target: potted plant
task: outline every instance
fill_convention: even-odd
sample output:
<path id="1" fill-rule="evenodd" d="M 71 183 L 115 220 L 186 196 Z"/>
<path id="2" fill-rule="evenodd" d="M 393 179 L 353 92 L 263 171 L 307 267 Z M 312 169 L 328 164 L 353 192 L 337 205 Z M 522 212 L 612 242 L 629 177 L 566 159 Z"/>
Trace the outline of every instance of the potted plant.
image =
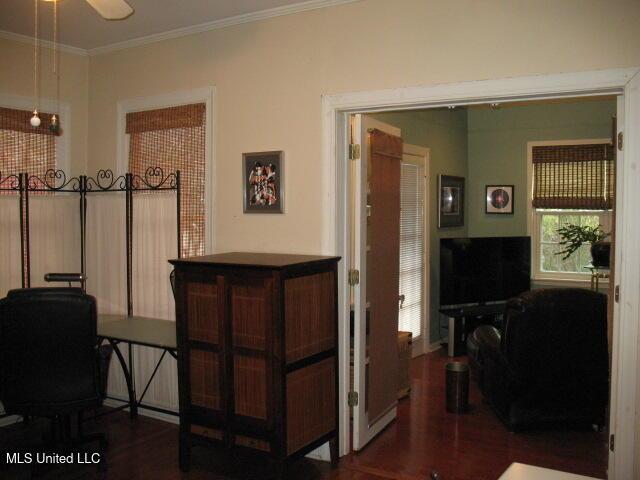
<path id="1" fill-rule="evenodd" d="M 603 241 L 611 234 L 604 232 L 601 225 L 595 226 L 580 226 L 567 223 L 556 231 L 562 239 L 559 243 L 564 248 L 556 254 L 560 255 L 564 255 L 562 260 L 566 259 L 577 250 L 585 243 L 591 243 L 592 266 L 596 267 L 609 267 L 610 253 L 610 242 Z"/>

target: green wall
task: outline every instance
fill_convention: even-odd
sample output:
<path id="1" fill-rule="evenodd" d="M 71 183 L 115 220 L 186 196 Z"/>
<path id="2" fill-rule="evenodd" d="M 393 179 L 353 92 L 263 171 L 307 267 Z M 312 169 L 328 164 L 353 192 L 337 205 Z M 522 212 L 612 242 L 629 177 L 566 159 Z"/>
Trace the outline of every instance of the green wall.
<path id="1" fill-rule="evenodd" d="M 510 107 L 506 106 L 496 110 L 489 108 L 470 108 L 468 114 L 467 216 L 468 234 L 473 237 L 492 236 L 521 236 L 527 234 L 527 141 L 535 141 L 609 138 L 611 134 L 611 119 L 616 111 L 616 100 L 587 100 L 573 103 L 553 103 Z M 485 214 L 485 186 L 493 184 L 515 185 L 514 215 L 499 215 Z"/>
<path id="2" fill-rule="evenodd" d="M 439 242 L 442 237 L 463 237 L 467 235 L 467 227 L 441 229 L 437 229 L 437 179 L 439 174 L 446 174 L 467 177 L 467 111 L 463 109 L 452 111 L 441 109 L 433 109 L 416 112 L 394 112 L 371 115 L 376 119 L 400 128 L 405 143 L 426 147 L 430 149 L 430 157 L 428 190 L 426 193 L 429 197 L 430 252 L 430 302 L 431 306 L 430 341 L 434 342 L 440 340 L 439 327 Z"/>

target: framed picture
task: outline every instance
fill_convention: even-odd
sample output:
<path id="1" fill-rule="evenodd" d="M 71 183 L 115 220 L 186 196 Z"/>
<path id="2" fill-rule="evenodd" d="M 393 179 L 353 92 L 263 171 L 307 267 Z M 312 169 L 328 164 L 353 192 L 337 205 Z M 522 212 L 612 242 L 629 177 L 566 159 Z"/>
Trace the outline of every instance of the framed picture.
<path id="1" fill-rule="evenodd" d="M 485 213 L 490 214 L 514 214 L 514 185 L 486 185 Z"/>
<path id="2" fill-rule="evenodd" d="M 438 180 L 438 228 L 449 227 L 458 227 L 464 225 L 464 189 L 465 181 L 464 177 L 451 176 L 447 175 L 439 175 Z"/>
<path id="3" fill-rule="evenodd" d="M 283 173 L 283 151 L 279 151 L 243 153 L 243 181 L 244 213 L 283 213 L 284 188 Z"/>

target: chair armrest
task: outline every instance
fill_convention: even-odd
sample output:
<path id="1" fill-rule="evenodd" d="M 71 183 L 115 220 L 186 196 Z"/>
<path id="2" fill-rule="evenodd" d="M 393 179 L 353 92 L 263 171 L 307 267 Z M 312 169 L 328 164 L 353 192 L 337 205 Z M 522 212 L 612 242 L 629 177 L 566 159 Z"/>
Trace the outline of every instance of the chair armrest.
<path id="1" fill-rule="evenodd" d="M 479 348 L 481 355 L 492 358 L 495 361 L 502 365 L 506 365 L 507 363 L 500 349 L 501 339 L 501 334 L 495 327 L 488 325 L 481 325 L 474 332 L 474 336 Z"/>

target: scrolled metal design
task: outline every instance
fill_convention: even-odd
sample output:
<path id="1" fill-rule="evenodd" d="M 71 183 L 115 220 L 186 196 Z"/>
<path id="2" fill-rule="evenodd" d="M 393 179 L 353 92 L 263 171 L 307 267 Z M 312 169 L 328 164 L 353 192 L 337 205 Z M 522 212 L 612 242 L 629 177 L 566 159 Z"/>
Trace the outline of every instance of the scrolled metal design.
<path id="1" fill-rule="evenodd" d="M 12 190 L 16 191 L 20 189 L 20 181 L 19 176 L 14 174 L 3 177 L 0 171 L 0 190 L 5 191 Z"/>
<path id="2" fill-rule="evenodd" d="M 71 191 L 76 192 L 80 191 L 81 182 L 79 177 L 75 177 L 67 178 L 67 177 L 63 170 L 48 169 L 42 178 L 36 175 L 29 176 L 27 180 L 27 189 L 31 191 Z"/>
<path id="3" fill-rule="evenodd" d="M 100 169 L 95 177 L 88 177 L 86 180 L 86 191 L 106 191 L 114 189 L 114 185 L 117 190 L 126 190 L 126 181 L 125 176 L 116 176 L 112 170 L 108 169 Z"/>
<path id="4" fill-rule="evenodd" d="M 170 173 L 165 176 L 162 167 L 155 167 L 148 167 L 143 176 L 137 175 L 138 174 L 132 175 L 132 190 L 153 190 L 176 189 L 178 184 L 176 173 Z"/>

